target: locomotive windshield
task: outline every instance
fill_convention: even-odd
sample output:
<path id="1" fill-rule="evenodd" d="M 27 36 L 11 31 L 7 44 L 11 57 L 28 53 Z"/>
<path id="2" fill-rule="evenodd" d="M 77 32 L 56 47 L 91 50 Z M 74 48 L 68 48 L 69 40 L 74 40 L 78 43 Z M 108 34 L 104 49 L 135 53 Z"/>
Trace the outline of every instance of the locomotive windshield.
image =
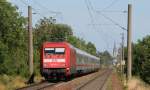
<path id="1" fill-rule="evenodd" d="M 65 48 L 55 48 L 55 53 L 58 54 L 64 54 L 65 52 Z"/>
<path id="2" fill-rule="evenodd" d="M 65 48 L 45 48 L 44 50 L 45 54 L 64 54 L 65 52 Z"/>
<path id="3" fill-rule="evenodd" d="M 45 48 L 44 50 L 45 54 L 54 54 L 55 53 L 55 49 L 53 48 Z"/>

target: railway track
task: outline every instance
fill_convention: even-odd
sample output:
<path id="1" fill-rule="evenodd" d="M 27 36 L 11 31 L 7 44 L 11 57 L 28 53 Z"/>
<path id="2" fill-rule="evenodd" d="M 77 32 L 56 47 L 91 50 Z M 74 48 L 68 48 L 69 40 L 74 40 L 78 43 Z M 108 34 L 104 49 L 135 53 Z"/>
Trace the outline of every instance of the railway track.
<path id="1" fill-rule="evenodd" d="M 44 81 L 36 84 L 33 84 L 29 86 L 23 87 L 16 90 L 44 90 L 45 88 L 49 88 L 62 82 L 54 83 L 46 81 Z"/>
<path id="2" fill-rule="evenodd" d="M 77 90 L 102 90 L 103 86 L 104 87 L 107 80 L 107 79 L 111 73 L 112 70 L 108 69 L 110 70 L 107 70 L 103 71 L 103 72 L 92 79 L 85 82 L 84 83 L 79 85 L 74 88 L 71 89 Z M 35 84 L 25 87 L 17 89 L 18 90 L 54 90 L 52 89 L 60 87 L 63 88 L 65 87 L 63 86 L 68 87 L 69 83 L 72 83 L 72 81 L 66 82 L 59 82 L 55 83 L 44 81 L 36 84 Z M 95 89 L 95 85 L 99 87 L 96 87 L 96 89 Z M 95 84 L 99 83 L 98 84 L 98 85 Z"/>
<path id="3" fill-rule="evenodd" d="M 92 79 L 81 85 L 76 88 L 76 90 L 103 90 L 103 88 L 108 78 L 112 71 L 112 70 L 109 69 L 109 70 L 104 71 L 103 73 Z"/>

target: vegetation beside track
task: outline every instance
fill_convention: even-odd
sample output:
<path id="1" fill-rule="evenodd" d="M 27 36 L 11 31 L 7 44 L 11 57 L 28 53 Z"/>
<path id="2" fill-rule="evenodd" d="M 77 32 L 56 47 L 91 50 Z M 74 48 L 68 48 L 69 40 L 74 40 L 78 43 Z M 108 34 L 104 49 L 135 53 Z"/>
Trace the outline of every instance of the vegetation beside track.
<path id="1" fill-rule="evenodd" d="M 25 86 L 25 83 L 24 82 L 26 79 L 22 77 L 18 76 L 9 76 L 5 74 L 6 75 L 0 75 L 0 90 L 15 90 L 17 88 Z"/>
<path id="2" fill-rule="evenodd" d="M 147 83 L 143 82 L 143 79 L 142 81 L 139 77 L 133 77 L 129 83 L 128 84 L 128 90 L 149 90 L 150 88 L 149 84 L 145 84 Z"/>
<path id="3" fill-rule="evenodd" d="M 140 77 L 141 79 L 142 80 L 148 84 L 150 84 L 150 35 L 147 36 L 142 39 L 137 41 L 139 42 L 131 44 L 133 45 L 133 50 L 132 48 L 133 52 L 132 50 L 133 57 L 132 64 L 132 72 L 133 76 Z M 125 60 L 127 60 L 127 50 L 125 47 Z M 126 65 L 125 70 L 125 71 L 127 70 Z"/>

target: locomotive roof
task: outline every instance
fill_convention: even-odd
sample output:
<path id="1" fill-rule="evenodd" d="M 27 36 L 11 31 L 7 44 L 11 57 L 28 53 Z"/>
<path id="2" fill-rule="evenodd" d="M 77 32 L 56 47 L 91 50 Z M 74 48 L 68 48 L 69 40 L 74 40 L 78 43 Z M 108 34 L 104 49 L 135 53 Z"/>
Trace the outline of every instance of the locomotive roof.
<path id="1" fill-rule="evenodd" d="M 76 50 L 77 53 L 90 57 L 95 59 L 100 60 L 99 58 L 86 52 L 77 48 L 70 44 L 69 43 L 70 47 L 71 47 Z"/>

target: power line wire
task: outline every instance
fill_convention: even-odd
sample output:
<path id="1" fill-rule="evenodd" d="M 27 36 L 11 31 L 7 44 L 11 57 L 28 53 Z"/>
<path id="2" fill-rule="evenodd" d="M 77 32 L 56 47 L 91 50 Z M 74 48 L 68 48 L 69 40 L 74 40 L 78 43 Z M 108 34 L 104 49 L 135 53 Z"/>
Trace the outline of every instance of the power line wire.
<path id="1" fill-rule="evenodd" d="M 112 19 L 105 15 L 99 12 L 96 13 L 98 13 L 105 18 L 110 21 L 115 25 L 119 27 L 123 30 L 128 30 L 116 22 Z"/>
<path id="2" fill-rule="evenodd" d="M 127 11 L 125 10 L 106 10 L 110 8 L 120 0 L 113 0 L 110 4 L 101 10 L 97 11 L 99 12 L 112 13 L 127 13 Z"/>
<path id="3" fill-rule="evenodd" d="M 106 7 L 100 11 L 94 11 L 96 12 L 103 16 L 105 18 L 110 21 L 117 26 L 124 30 L 128 30 L 116 22 L 114 20 L 103 14 L 101 13 L 104 12 L 113 12 L 117 13 L 115 12 L 127 13 L 127 11 L 123 10 L 125 11 L 104 11 L 107 9 L 111 7 L 116 3 L 118 3 L 116 2 L 120 0 L 113 0 L 115 1 L 111 1 L 113 2 L 111 3 Z"/>
<path id="4" fill-rule="evenodd" d="M 35 3 L 39 6 L 45 10 L 46 10 L 47 13 L 52 14 L 56 14 L 54 15 L 50 15 L 55 18 L 57 17 L 58 19 L 59 17 L 62 22 L 64 19 L 62 13 L 63 12 L 53 11 L 48 9 L 50 8 L 48 8 L 36 1 L 32 1 Z"/>
<path id="5" fill-rule="evenodd" d="M 49 13 L 54 14 L 57 16 L 58 15 L 62 14 L 62 12 L 58 12 L 49 10 L 49 9 L 38 2 L 37 1 L 33 1 L 41 7 L 41 8 L 46 9 Z"/>
<path id="6" fill-rule="evenodd" d="M 34 13 L 32 14 L 37 14 L 42 17 L 44 17 L 44 15 L 43 15 L 39 12 L 38 11 L 38 10 L 33 7 L 30 7 L 33 9 Z M 23 0 L 18 0 L 24 4 L 24 5 L 29 6 L 29 4 Z"/>
<path id="7" fill-rule="evenodd" d="M 109 5 L 102 9 L 102 11 L 108 9 L 114 5 L 116 3 L 118 3 L 116 2 L 120 0 L 113 0 Z"/>
<path id="8" fill-rule="evenodd" d="M 89 6 L 88 3 L 89 1 L 88 0 L 84 0 L 88 11 L 89 15 L 91 19 L 91 24 L 92 24 L 94 29 L 95 29 L 94 22 L 94 18 L 91 11 Z"/>
<path id="9" fill-rule="evenodd" d="M 30 5 L 23 0 L 18 0 L 24 4 L 24 5 L 28 6 Z"/>
<path id="10" fill-rule="evenodd" d="M 41 13 L 39 11 L 39 9 L 34 8 L 33 6 L 32 8 L 34 12 L 33 14 L 37 14 L 42 17 L 46 17 Z M 30 5 L 26 2 L 22 0 L 18 0 L 21 1 L 24 5 L 28 6 Z M 55 13 L 53 12 L 51 12 L 51 13 Z M 57 15 L 53 16 L 54 17 Z M 50 12 L 49 12 L 49 13 L 50 13 Z"/>
<path id="11" fill-rule="evenodd" d="M 104 10 L 100 11 L 96 11 L 96 12 L 100 12 L 111 13 L 127 13 L 127 11 L 125 10 Z"/>
<path id="12" fill-rule="evenodd" d="M 92 7 L 91 8 L 92 11 L 91 12 L 93 11 L 94 12 L 95 12 L 95 8 L 94 10 L 92 3 L 91 4 L 90 0 L 88 0 L 86 1 L 90 4 L 89 5 L 88 7 Z M 93 27 L 97 28 L 94 26 L 97 24 L 93 23 L 92 22 Z M 96 30 L 99 32 L 99 30 L 95 29 Z M 107 34 L 104 35 L 108 36 Z M 112 37 L 110 36 L 108 37 L 111 37 L 112 40 Z M 96 21 L 98 20 L 96 19 L 95 19 Z M 94 22 L 94 17 L 93 20 Z M 90 10 L 90 8 L 88 9 Z M 88 5 L 88 4 L 87 3 L 87 5 Z M 92 15 L 93 14 L 91 14 L 91 15 Z M 103 31 L 103 33 L 104 33 L 104 32 Z"/>
<path id="13" fill-rule="evenodd" d="M 94 8 L 93 8 L 92 4 L 89 0 L 85 0 L 85 3 L 89 13 L 89 15 L 91 19 L 91 23 L 94 29 L 99 32 L 101 33 L 100 31 L 96 29 L 95 25 L 95 21 L 94 23 L 95 20 L 94 17 L 92 13 L 92 11 L 95 12 Z M 101 37 L 104 42 L 105 42 L 107 47 L 105 48 L 107 51 L 108 46 L 109 48 L 108 40 L 107 42 L 106 38 Z M 105 37 L 108 35 L 104 34 L 106 35 Z M 111 39 L 112 39 L 112 38 L 111 37 Z M 102 35 L 103 35 L 103 34 L 102 34 Z"/>

